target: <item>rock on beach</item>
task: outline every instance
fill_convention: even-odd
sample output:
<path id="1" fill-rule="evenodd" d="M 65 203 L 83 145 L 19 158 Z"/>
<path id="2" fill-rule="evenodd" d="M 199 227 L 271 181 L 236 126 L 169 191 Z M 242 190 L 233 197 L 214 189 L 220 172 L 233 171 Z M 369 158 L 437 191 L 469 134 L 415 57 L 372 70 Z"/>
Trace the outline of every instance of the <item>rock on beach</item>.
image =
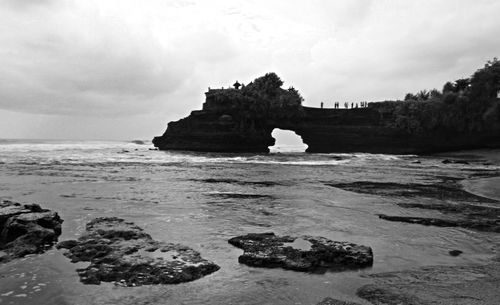
<path id="1" fill-rule="evenodd" d="M 61 225 L 63 221 L 56 212 L 41 207 L 37 204 L 22 204 L 6 200 L 0 201 L 0 262 L 4 263 L 14 259 L 23 257 L 29 254 L 33 254 L 42 253 L 56 242 L 61 233 Z"/>
<path id="2" fill-rule="evenodd" d="M 77 270 L 81 281 L 86 284 L 99 284 L 103 281 L 125 286 L 135 286 L 157 284 L 176 284 L 195 280 L 217 271 L 220 267 L 214 263 L 202 258 L 198 252 L 184 245 L 157 241 L 135 224 L 115 217 L 93 219 L 86 226 L 86 232 L 76 240 L 63 241 L 58 244 L 58 248 L 69 249 L 65 254 L 73 262 L 91 262 L 88 267 Z"/>
<path id="3" fill-rule="evenodd" d="M 229 243 L 245 251 L 238 259 L 240 263 L 255 267 L 266 267 L 270 268 L 279 267 L 286 269 L 298 271 L 311 272 L 326 270 L 334 270 L 357 269 L 371 266 L 373 263 L 373 253 L 370 247 L 347 242 L 332 241 L 323 237 L 307 236 L 296 237 L 286 236 L 277 236 L 273 233 L 253 233 L 235 237 L 229 240 Z"/>

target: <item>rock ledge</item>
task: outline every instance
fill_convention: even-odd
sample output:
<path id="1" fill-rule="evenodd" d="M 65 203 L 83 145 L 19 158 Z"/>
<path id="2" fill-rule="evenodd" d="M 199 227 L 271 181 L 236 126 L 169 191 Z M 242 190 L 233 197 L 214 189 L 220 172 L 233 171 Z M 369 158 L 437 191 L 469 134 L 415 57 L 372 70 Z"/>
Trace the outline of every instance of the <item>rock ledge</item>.
<path id="1" fill-rule="evenodd" d="M 228 242 L 233 245 L 244 250 L 244 252 L 239 258 L 239 262 L 250 266 L 271 268 L 278 267 L 291 270 L 311 272 L 316 271 L 355 269 L 371 266 L 373 263 L 373 256 L 372 249 L 366 246 L 353 244 L 354 243 L 333 241 L 322 237 L 306 236 L 297 237 L 283 236 L 277 236 L 273 233 L 252 233 L 247 235 L 231 238 Z"/>
<path id="2" fill-rule="evenodd" d="M 74 262 L 90 262 L 90 266 L 78 270 L 81 282 L 88 284 L 100 284 L 101 281 L 112 282 L 125 286 L 133 286 L 157 284 L 173 284 L 192 281 L 219 270 L 219 266 L 202 258 L 198 252 L 188 247 L 178 244 L 160 242 L 156 241 L 139 227 L 130 222 L 126 222 L 122 219 L 114 217 L 108 218 L 97 218 L 86 224 L 86 232 L 77 240 L 64 241 L 58 244 L 58 248 L 64 248 L 70 250 L 64 254 Z"/>

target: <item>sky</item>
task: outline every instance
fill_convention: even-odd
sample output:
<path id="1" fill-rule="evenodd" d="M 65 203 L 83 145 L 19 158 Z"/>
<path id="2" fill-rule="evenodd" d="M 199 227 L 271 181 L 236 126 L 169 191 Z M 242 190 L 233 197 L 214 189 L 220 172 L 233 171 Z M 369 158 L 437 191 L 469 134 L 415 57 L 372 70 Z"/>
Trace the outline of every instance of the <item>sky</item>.
<path id="1" fill-rule="evenodd" d="M 237 80 L 246 83 L 268 72 L 276 72 L 286 84 L 298 89 L 305 99 L 304 105 L 318 107 L 322 101 L 329 108 L 335 101 L 348 102 L 400 99 L 408 92 L 441 87 L 447 81 L 469 76 L 489 59 L 500 56 L 500 0 L 463 1 L 459 0 L 301 0 L 213 0 L 209 1 L 181 0 L 0 0 L 0 138 L 85 139 L 111 140 L 148 139 L 163 133 L 168 122 L 187 116 L 192 110 L 201 109 L 207 87 L 227 87 Z"/>

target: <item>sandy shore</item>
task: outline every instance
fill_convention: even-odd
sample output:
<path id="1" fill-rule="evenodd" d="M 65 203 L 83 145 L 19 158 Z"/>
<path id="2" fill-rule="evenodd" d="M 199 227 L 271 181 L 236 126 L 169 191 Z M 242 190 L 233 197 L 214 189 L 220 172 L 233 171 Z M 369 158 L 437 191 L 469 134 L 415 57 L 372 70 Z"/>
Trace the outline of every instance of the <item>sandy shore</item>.
<path id="1" fill-rule="evenodd" d="M 467 266 L 431 266 L 402 271 L 371 274 L 366 276 L 374 281 L 373 284 L 365 285 L 358 290 L 357 295 L 376 305 L 394 305 L 398 304 L 413 305 L 441 304 L 446 305 L 499 305 L 500 295 L 500 245 L 492 242 L 491 248 L 497 255 L 487 264 Z M 493 199 L 500 200 L 500 177 L 466 180 L 461 183 L 464 189 L 471 193 Z"/>
<path id="2" fill-rule="evenodd" d="M 496 305 L 500 299 L 500 262 L 493 262 L 487 265 L 451 267 L 446 266 L 426 267 L 413 270 L 375 274 L 368 276 L 374 279 L 375 284 L 364 286 L 358 290 L 358 295 L 377 305 L 384 304 L 394 305 L 398 304 L 413 305 L 435 304 L 450 305 Z"/>
<path id="3" fill-rule="evenodd" d="M 465 190 L 472 193 L 500 201 L 500 177 L 491 177 L 493 178 L 488 178 L 469 180 L 462 182 L 462 184 Z"/>

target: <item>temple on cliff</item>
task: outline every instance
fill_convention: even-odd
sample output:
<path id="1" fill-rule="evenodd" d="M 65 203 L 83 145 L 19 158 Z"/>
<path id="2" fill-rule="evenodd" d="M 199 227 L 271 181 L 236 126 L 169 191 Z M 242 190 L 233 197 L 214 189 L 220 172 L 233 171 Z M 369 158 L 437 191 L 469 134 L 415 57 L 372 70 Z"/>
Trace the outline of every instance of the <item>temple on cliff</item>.
<path id="1" fill-rule="evenodd" d="M 404 154 L 414 154 L 475 148 L 500 147 L 500 105 L 498 97 L 500 90 L 500 62 L 495 61 L 476 72 L 471 78 L 466 80 L 467 88 L 463 88 L 464 79 L 444 85 L 443 91 L 422 92 L 416 95 L 409 94 L 405 101 L 367 102 L 365 107 L 347 109 L 306 107 L 302 105 L 303 99 L 294 87 L 282 89 L 283 81 L 274 73 L 269 73 L 240 88 L 239 81 L 230 89 L 210 89 L 205 93 L 206 99 L 201 110 L 192 111 L 188 117 L 170 123 L 163 135 L 153 139 L 153 144 L 161 150 L 177 150 L 223 152 L 248 152 L 265 153 L 276 143 L 271 134 L 275 128 L 294 131 L 308 145 L 307 152 L 358 152 Z"/>

